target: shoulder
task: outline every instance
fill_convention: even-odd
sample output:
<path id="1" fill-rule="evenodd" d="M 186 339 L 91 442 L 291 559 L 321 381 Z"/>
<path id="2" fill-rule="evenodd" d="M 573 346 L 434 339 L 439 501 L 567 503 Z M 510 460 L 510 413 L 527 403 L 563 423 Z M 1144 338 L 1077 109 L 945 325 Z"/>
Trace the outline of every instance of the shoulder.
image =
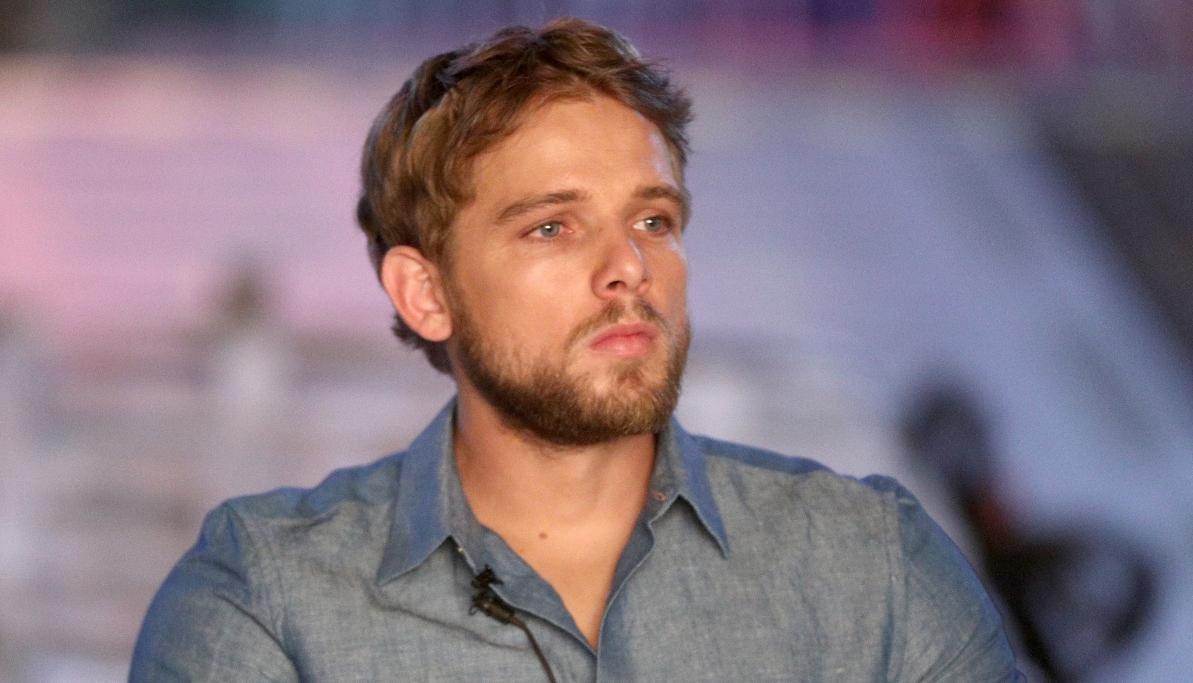
<path id="1" fill-rule="evenodd" d="M 332 472 L 321 482 L 310 488 L 285 487 L 262 493 L 236 497 L 225 501 L 224 506 L 244 517 L 265 522 L 275 520 L 280 523 L 290 520 L 308 522 L 317 520 L 346 509 L 389 504 L 395 494 L 401 465 L 405 455 L 404 451 L 387 456 L 370 464 L 338 469 Z"/>
<path id="2" fill-rule="evenodd" d="M 369 464 L 336 470 L 315 486 L 308 488 L 289 487 L 227 500 L 209 514 L 203 528 L 203 538 L 220 532 L 221 528 L 230 525 L 240 528 L 248 541 L 269 554 L 288 554 L 301 551 L 307 554 L 334 553 L 349 547 L 360 549 L 382 543 L 389 524 L 388 516 L 396 496 L 404 452 L 391 455 Z"/>
<path id="3" fill-rule="evenodd" d="M 374 570 L 388 527 L 385 513 L 395 490 L 402 457 L 400 453 L 369 465 L 336 471 L 317 486 L 307 489 L 290 488 L 230 499 L 207 514 L 197 541 L 174 567 L 150 604 L 137 641 L 129 680 L 156 680 L 178 676 L 180 672 L 202 680 L 297 680 L 297 674 L 285 648 L 294 595 L 305 595 L 328 584 L 319 577 L 343 576 L 345 571 L 363 576 Z"/>
<path id="4" fill-rule="evenodd" d="M 877 533 L 903 505 L 918 505 L 911 493 L 891 477 L 876 475 L 860 478 L 839 474 L 818 461 L 694 434 L 691 439 L 704 456 L 703 461 L 719 505 L 751 511 L 751 516 L 782 518 L 824 518 L 836 526 L 873 526 Z"/>
<path id="5" fill-rule="evenodd" d="M 759 547 L 770 561 L 809 563 L 830 575 L 849 565 L 883 582 L 907 569 L 911 560 L 941 562 L 960 571 L 971 571 L 959 552 L 911 492 L 890 476 L 874 475 L 860 478 L 839 474 L 820 462 L 696 435 L 692 441 L 700 451 L 715 504 L 726 529 L 731 546 Z"/>
<path id="6" fill-rule="evenodd" d="M 834 610 L 847 611 L 854 604 L 859 616 L 869 613 L 878 599 L 885 603 L 892 620 L 882 628 L 889 629 L 892 652 L 890 680 L 1022 680 L 1015 670 L 1013 656 L 994 607 L 973 570 L 956 547 L 908 490 L 888 476 L 870 476 L 861 479 L 840 475 L 818 462 L 694 435 L 694 444 L 702 451 L 711 486 L 729 531 L 730 544 L 764 560 L 767 567 L 794 567 L 803 585 L 817 585 L 819 597 L 832 596 Z"/>

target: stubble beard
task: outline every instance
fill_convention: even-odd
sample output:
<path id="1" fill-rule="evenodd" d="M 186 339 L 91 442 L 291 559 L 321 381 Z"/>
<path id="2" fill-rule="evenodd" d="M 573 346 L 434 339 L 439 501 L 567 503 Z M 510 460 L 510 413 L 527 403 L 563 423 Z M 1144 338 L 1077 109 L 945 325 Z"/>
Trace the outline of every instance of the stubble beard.
<path id="1" fill-rule="evenodd" d="M 631 305 L 614 301 L 596 316 L 576 327 L 563 345 L 566 352 L 599 328 L 626 320 L 628 309 L 633 309 L 634 319 L 656 325 L 661 331 L 658 341 L 666 345 L 666 357 L 660 360 L 654 357 L 620 360 L 609 378 L 607 390 L 598 395 L 593 388 L 597 380 L 591 373 L 571 372 L 568 366 L 568 353 L 561 353 L 559 363 L 527 360 L 499 343 L 486 343 L 468 311 L 462 310 L 453 322 L 458 369 L 495 409 L 509 427 L 558 446 L 587 446 L 623 437 L 658 432 L 665 427 L 677 405 L 690 339 L 690 327 L 686 318 L 672 326 L 646 302 L 638 301 Z M 661 377 L 655 366 L 663 363 Z"/>

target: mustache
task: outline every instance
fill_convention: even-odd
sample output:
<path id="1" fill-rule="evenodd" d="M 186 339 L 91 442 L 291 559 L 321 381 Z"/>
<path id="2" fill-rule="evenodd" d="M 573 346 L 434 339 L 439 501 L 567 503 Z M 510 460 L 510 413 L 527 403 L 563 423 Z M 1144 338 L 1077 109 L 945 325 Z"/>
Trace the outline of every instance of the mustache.
<path id="1" fill-rule="evenodd" d="M 607 326 L 624 322 L 645 322 L 657 326 L 666 336 L 670 337 L 672 332 L 671 327 L 659 312 L 645 300 L 637 299 L 628 304 L 619 300 L 612 302 L 596 315 L 578 325 L 569 336 L 564 347 L 569 349 L 586 337 Z"/>

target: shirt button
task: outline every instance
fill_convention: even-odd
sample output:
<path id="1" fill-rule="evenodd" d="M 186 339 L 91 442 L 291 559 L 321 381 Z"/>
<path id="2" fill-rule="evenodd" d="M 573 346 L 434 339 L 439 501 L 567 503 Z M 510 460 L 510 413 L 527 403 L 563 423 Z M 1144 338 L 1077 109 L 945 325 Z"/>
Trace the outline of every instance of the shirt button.
<path id="1" fill-rule="evenodd" d="M 665 502 L 667 498 L 667 494 L 662 490 L 653 490 L 651 494 L 654 499 L 659 502 Z"/>

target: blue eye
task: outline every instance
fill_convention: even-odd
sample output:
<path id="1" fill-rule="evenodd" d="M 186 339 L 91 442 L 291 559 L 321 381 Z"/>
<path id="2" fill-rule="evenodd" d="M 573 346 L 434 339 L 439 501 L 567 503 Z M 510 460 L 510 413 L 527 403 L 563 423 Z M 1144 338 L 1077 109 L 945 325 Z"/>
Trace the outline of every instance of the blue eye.
<path id="1" fill-rule="evenodd" d="M 538 226 L 531 232 L 543 238 L 552 238 L 558 236 L 562 231 L 563 227 L 561 222 L 555 221 L 551 221 Z"/>
<path id="2" fill-rule="evenodd" d="M 671 228 L 671 223 L 668 218 L 661 216 L 651 216 L 637 222 L 634 227 L 645 232 L 658 234 L 666 232 Z"/>

